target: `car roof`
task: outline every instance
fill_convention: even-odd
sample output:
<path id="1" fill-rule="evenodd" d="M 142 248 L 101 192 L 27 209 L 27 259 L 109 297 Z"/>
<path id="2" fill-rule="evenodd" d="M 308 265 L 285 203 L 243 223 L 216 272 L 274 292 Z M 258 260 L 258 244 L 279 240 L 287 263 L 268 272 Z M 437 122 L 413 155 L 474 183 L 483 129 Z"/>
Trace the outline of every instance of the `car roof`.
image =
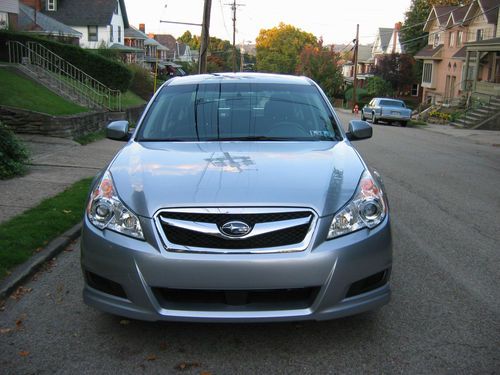
<path id="1" fill-rule="evenodd" d="M 405 103 L 404 102 L 404 101 L 399 99 L 391 98 L 373 98 L 376 100 L 387 100 L 401 102 Z"/>
<path id="2" fill-rule="evenodd" d="M 208 74 L 192 75 L 181 77 L 175 77 L 168 81 L 169 86 L 174 85 L 195 84 L 231 82 L 260 83 L 291 84 L 312 85 L 313 81 L 306 77 L 265 73 L 243 72 L 236 73 L 218 73 Z"/>

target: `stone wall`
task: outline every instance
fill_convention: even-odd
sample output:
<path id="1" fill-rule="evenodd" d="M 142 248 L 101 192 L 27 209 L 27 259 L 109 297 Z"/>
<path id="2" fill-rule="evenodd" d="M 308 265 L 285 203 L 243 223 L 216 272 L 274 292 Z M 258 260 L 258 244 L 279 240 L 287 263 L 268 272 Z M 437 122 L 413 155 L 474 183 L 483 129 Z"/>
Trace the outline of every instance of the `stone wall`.
<path id="1" fill-rule="evenodd" d="M 131 108 L 123 112 L 93 112 L 74 115 L 62 116 L 54 116 L 36 112 L 5 106 L 0 106 L 0 121 L 9 126 L 14 132 L 19 133 L 34 134 L 65 138 L 74 138 L 103 129 L 109 122 L 119 120 L 127 120 L 132 123 L 136 123 L 141 115 L 145 105 Z"/>

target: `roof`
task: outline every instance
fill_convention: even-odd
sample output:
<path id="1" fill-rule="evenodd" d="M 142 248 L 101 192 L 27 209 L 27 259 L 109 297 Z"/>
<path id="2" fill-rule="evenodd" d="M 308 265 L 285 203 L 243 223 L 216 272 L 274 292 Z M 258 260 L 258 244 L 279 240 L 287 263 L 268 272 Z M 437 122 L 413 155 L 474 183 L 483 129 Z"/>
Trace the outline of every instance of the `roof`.
<path id="1" fill-rule="evenodd" d="M 384 51 L 386 50 L 389 44 L 393 34 L 394 30 L 393 28 L 379 28 L 379 32 L 381 49 Z"/>
<path id="2" fill-rule="evenodd" d="M 176 48 L 176 38 L 169 34 L 158 34 L 154 36 L 154 39 L 158 41 L 161 44 L 167 47 L 171 50 L 175 50 Z"/>
<path id="3" fill-rule="evenodd" d="M 469 6 L 464 6 L 456 8 L 451 14 L 450 17 L 452 17 L 454 24 L 458 24 L 462 22 L 463 22 L 464 19 L 467 12 L 469 8 Z"/>
<path id="4" fill-rule="evenodd" d="M 147 36 L 136 29 L 132 27 L 127 27 L 129 28 L 125 28 L 125 30 L 124 34 L 125 38 L 137 39 L 146 40 L 147 38 Z"/>
<path id="5" fill-rule="evenodd" d="M 437 53 L 443 48 L 442 44 L 435 47 L 431 46 L 433 45 L 428 45 L 426 46 L 418 52 L 417 53 L 414 57 L 416 59 L 430 59 L 440 57 L 435 55 L 439 54 Z"/>
<path id="6" fill-rule="evenodd" d="M 42 10 L 43 13 L 67 25 L 74 26 L 85 26 L 90 25 L 105 26 L 110 24 L 116 5 L 116 0 L 59 0 L 58 2 L 56 11 L 52 11 Z M 124 0 L 118 0 L 120 5 L 125 28 L 129 27 L 128 19 Z"/>
<path id="7" fill-rule="evenodd" d="M 108 48 L 118 50 L 121 52 L 125 53 L 140 52 L 145 52 L 141 49 L 128 46 L 116 43 L 114 43 Z"/>
<path id="8" fill-rule="evenodd" d="M 369 61 L 372 57 L 372 46 L 363 45 L 359 45 L 358 48 L 358 62 L 365 62 Z"/>
<path id="9" fill-rule="evenodd" d="M 485 39 L 485 40 L 471 42 L 465 43 L 466 47 L 478 46 L 489 45 L 495 45 L 500 44 L 500 37 L 496 37 L 498 38 Z"/>
<path id="10" fill-rule="evenodd" d="M 151 38 L 146 34 L 132 26 L 130 26 L 130 30 L 129 33 L 132 33 L 137 36 L 134 38 L 138 39 L 140 36 L 140 38 L 145 40 L 144 45 L 147 46 L 156 46 L 158 50 L 162 50 L 169 51 L 168 47 L 165 46 L 161 44 L 156 40 Z"/>
<path id="11" fill-rule="evenodd" d="M 36 26 L 35 23 L 35 13 L 34 9 L 20 2 L 19 5 L 18 26 L 20 30 L 27 31 L 31 31 L 61 35 L 79 38 L 83 35 L 82 34 L 70 27 L 42 13 L 37 12 L 36 17 Z"/>
<path id="12" fill-rule="evenodd" d="M 434 6 L 434 8 L 438 22 L 442 25 L 446 24 L 449 18 L 451 13 L 459 7 L 456 6 Z"/>
<path id="13" fill-rule="evenodd" d="M 235 83 L 239 81 L 242 83 L 265 83 L 288 84 L 311 85 L 312 81 L 308 78 L 303 76 L 298 76 L 262 73 L 240 72 L 238 73 L 217 73 L 211 74 L 191 75 L 183 77 L 176 77 L 171 79 L 168 85 L 196 84 L 209 83 L 220 83 L 226 81 L 230 83 Z"/>
<path id="14" fill-rule="evenodd" d="M 478 5 L 480 7 L 481 13 L 483 12 L 489 24 L 496 24 L 498 19 L 499 5 L 498 0 L 476 0 L 471 3 L 466 14 L 464 21 L 467 23 L 473 20 L 475 16 L 475 11 Z"/>
<path id="15" fill-rule="evenodd" d="M 466 47 L 462 47 L 460 50 L 455 53 L 452 57 L 454 59 L 465 59 L 466 55 Z"/>

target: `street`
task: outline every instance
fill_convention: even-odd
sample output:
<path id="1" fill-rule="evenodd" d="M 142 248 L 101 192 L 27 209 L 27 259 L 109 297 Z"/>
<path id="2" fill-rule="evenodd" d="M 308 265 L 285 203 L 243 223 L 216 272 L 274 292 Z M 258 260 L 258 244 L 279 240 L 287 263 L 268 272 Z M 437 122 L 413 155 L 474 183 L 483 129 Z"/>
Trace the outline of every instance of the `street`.
<path id="1" fill-rule="evenodd" d="M 492 374 L 500 372 L 500 192 L 500 148 L 423 129 L 375 124 L 373 139 L 354 143 L 365 160 L 382 175 L 389 196 L 394 242 L 394 261 L 392 275 L 392 301 L 378 311 L 332 321 L 271 324 L 216 324 L 152 323 L 129 320 L 99 312 L 83 304 L 81 294 L 83 283 L 79 263 L 79 244 L 75 243 L 41 271 L 0 309 L 0 374 L 87 373 L 259 374 L 390 373 L 437 373 Z M 340 113 L 345 128 L 351 115 Z"/>

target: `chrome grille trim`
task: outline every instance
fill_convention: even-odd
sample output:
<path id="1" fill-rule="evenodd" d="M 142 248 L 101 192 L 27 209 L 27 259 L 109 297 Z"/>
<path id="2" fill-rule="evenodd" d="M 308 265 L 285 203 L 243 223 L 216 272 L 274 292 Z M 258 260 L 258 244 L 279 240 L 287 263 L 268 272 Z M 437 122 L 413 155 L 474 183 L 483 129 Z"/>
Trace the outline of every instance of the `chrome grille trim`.
<path id="1" fill-rule="evenodd" d="M 167 251 L 185 253 L 229 254 L 253 254 L 276 253 L 298 252 L 306 250 L 310 243 L 317 223 L 317 215 L 312 209 L 300 207 L 287 208 L 265 207 L 247 207 L 243 208 L 233 207 L 224 207 L 216 208 L 212 207 L 190 208 L 172 208 L 159 210 L 154 217 L 155 224 L 164 246 Z M 309 221 L 311 223 L 303 240 L 296 244 L 263 248 L 235 249 L 220 249 L 180 245 L 169 241 L 162 225 L 163 223 L 185 229 L 198 231 L 201 233 L 221 238 L 233 240 L 247 239 L 259 235 L 271 233 L 278 230 L 292 228 L 301 225 L 306 225 Z M 250 233 L 242 237 L 236 238 L 226 236 L 220 232 L 217 224 L 211 223 L 179 220 L 162 217 L 162 214 L 169 213 L 218 214 L 261 214 L 284 213 L 303 212 L 308 211 L 311 215 L 303 218 L 269 222 L 256 223 Z"/>

